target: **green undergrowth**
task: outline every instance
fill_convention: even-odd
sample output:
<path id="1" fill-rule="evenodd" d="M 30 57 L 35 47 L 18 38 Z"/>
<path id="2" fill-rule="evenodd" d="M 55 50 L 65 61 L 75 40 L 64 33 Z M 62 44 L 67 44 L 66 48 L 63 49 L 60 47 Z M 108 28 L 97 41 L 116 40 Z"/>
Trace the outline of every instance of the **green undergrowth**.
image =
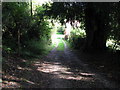
<path id="1" fill-rule="evenodd" d="M 8 63 L 13 62 L 14 62 L 18 65 L 22 67 L 26 67 L 34 63 L 34 62 L 40 60 L 38 61 L 42 60 L 43 57 L 47 56 L 54 47 L 55 46 L 51 44 L 49 45 L 50 44 L 47 45 L 41 42 L 34 41 L 32 42 L 31 40 L 31 46 L 29 46 L 21 50 L 19 58 L 17 54 L 11 54 L 13 55 L 8 54 L 8 56 L 2 58 L 2 63 L 4 63 L 4 67 L 3 67 L 5 71 L 8 67 L 9 68 L 12 66 Z M 40 42 L 41 43 L 43 44 L 41 46 Z M 24 60 L 25 60 L 25 62 L 21 61 Z M 8 64 L 6 64 L 7 61 Z"/>
<path id="2" fill-rule="evenodd" d="M 53 43 L 52 45 L 51 43 L 49 50 L 50 48 L 50 51 L 54 48 L 56 47 L 57 43 Z"/>
<path id="3" fill-rule="evenodd" d="M 32 50 L 30 51 L 31 50 L 26 50 L 21 53 L 21 56 L 22 58 L 31 59 L 41 58 L 47 55 L 54 47 L 54 45 L 46 45 L 46 46 L 42 48 L 41 46 L 40 48 L 40 45 L 38 50 L 35 51 L 37 52 L 32 52 Z"/>
<path id="4" fill-rule="evenodd" d="M 61 40 L 60 39 L 57 49 L 59 51 L 64 51 L 64 47 L 65 49 L 63 41 Z"/>

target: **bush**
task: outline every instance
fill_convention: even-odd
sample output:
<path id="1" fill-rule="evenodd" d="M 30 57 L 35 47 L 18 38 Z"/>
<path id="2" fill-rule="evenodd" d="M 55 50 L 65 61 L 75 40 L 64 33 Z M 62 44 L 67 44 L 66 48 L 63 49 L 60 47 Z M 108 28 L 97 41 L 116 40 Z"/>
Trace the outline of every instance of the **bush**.
<path id="1" fill-rule="evenodd" d="M 18 54 L 19 57 L 19 54 L 24 56 L 26 55 L 30 56 L 31 55 L 35 56 L 34 55 L 42 54 L 43 50 L 44 52 L 48 44 L 50 44 L 51 27 L 53 26 L 50 26 L 48 18 L 45 16 L 44 15 L 44 8 L 41 6 L 37 7 L 34 15 L 31 16 L 30 12 L 31 10 L 29 4 L 30 3 L 24 2 L 13 2 L 15 3 L 4 2 L 2 6 L 2 10 L 4 11 L 2 17 L 3 22 L 2 26 L 3 40 L 2 39 L 3 47 L 3 54 Z"/>
<path id="2" fill-rule="evenodd" d="M 32 56 L 36 55 L 40 55 L 44 53 L 46 50 L 48 46 L 48 42 L 49 43 L 46 38 L 42 38 L 41 40 L 37 40 L 33 39 L 29 41 L 26 42 L 26 47 L 23 47 L 22 49 L 24 52 L 24 54 L 28 55 L 28 56 L 32 54 Z M 23 53 L 22 51 L 21 53 Z"/>
<path id="3" fill-rule="evenodd" d="M 85 31 L 79 28 L 79 30 L 77 27 L 76 29 L 72 29 L 71 34 L 69 41 L 72 47 L 76 49 L 80 49 L 84 44 L 85 42 L 85 38 L 86 36 Z"/>
<path id="4" fill-rule="evenodd" d="M 74 36 L 76 37 L 72 37 L 69 41 L 72 47 L 76 49 L 80 49 L 84 44 L 85 40 L 85 38 L 82 38 L 78 36 Z"/>

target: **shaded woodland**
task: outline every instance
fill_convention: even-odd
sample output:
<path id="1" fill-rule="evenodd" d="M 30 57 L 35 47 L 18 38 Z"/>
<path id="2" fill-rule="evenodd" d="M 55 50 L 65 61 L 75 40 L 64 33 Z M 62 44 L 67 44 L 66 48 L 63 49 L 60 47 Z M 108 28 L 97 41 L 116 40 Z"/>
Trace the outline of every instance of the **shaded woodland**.
<path id="1" fill-rule="evenodd" d="M 77 51 L 76 55 L 80 56 L 81 60 L 85 62 L 88 62 L 90 67 L 98 69 L 98 72 L 105 72 L 107 78 L 108 73 L 110 73 L 110 77 L 113 81 L 117 80 L 120 81 L 118 77 L 120 74 L 118 71 L 120 70 L 119 64 L 120 66 L 120 3 L 114 2 L 104 3 L 76 2 L 59 2 L 48 3 L 41 5 L 39 5 L 34 8 L 32 6 L 32 2 L 3 2 L 2 5 L 2 59 L 3 73 L 2 71 L 3 77 L 3 82 L 5 78 L 6 77 L 3 76 L 8 74 L 11 75 L 16 74 L 14 75 L 19 76 L 20 72 L 18 68 L 18 66 L 25 67 L 31 67 L 34 61 L 38 60 L 39 58 L 41 61 L 41 58 L 48 55 L 52 49 L 56 48 L 56 45 L 58 49 L 58 51 L 64 51 L 66 43 L 73 51 Z M 55 34 L 64 36 L 64 34 L 66 26 L 65 26 L 67 21 L 69 21 L 71 25 L 72 29 L 71 28 L 70 36 L 66 39 L 63 37 L 57 37 L 58 47 L 57 44 L 52 40 L 55 39 Z M 79 23 L 80 21 L 80 26 L 74 26 L 75 21 L 76 19 Z M 56 22 L 59 22 L 58 26 L 56 26 Z M 44 75 L 44 79 L 49 76 Z M 62 42 L 64 41 L 65 43 Z"/>

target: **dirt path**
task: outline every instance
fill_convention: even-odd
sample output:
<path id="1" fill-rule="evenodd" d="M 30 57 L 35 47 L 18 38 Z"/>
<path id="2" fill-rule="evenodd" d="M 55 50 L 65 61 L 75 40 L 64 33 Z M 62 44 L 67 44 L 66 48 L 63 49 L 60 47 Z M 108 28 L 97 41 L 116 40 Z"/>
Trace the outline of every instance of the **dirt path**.
<path id="1" fill-rule="evenodd" d="M 42 63 L 42 64 L 39 68 L 38 66 L 38 70 L 44 73 L 46 73 L 50 75 L 50 80 L 52 81 L 50 81 L 48 86 L 45 87 L 54 88 L 115 88 L 119 86 L 113 85 L 115 84 L 107 80 L 102 76 L 99 74 L 94 72 L 94 70 L 92 70 L 77 57 L 67 46 L 65 42 L 63 41 L 65 48 L 65 50 L 63 51 L 57 51 L 57 49 L 55 48 L 52 50 L 50 54 L 46 57 Z"/>
<path id="2" fill-rule="evenodd" d="M 19 65 L 20 62 L 16 63 L 14 61 L 10 64 L 13 64 L 14 67 L 6 72 L 10 74 L 8 75 L 3 75 L 3 82 L 2 87 L 5 88 L 44 88 L 106 88 L 111 89 L 120 87 L 115 84 L 115 83 L 108 80 L 103 76 L 92 69 L 88 65 L 87 63 L 83 63 L 80 56 L 79 56 L 73 51 L 69 49 L 64 41 L 63 41 L 65 49 L 63 50 L 65 51 L 58 51 L 57 46 L 58 48 L 58 45 L 45 57 L 41 60 L 41 59 L 36 60 L 31 64 L 27 66 L 23 66 L 24 62 L 27 62 L 26 60 L 23 60 L 23 62 L 21 62 L 21 65 Z M 10 63 L 11 61 L 13 59 L 10 59 Z"/>

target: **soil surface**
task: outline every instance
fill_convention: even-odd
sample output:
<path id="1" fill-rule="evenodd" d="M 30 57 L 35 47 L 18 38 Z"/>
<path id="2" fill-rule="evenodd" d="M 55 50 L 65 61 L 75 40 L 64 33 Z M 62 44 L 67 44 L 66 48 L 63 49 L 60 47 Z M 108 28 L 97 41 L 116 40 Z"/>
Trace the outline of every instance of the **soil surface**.
<path id="1" fill-rule="evenodd" d="M 91 68 L 89 64 L 84 62 L 81 60 L 81 56 L 77 55 L 76 52 L 68 48 L 65 42 L 63 41 L 65 47 L 64 51 L 58 51 L 56 46 L 46 57 L 45 57 L 42 59 L 35 60 L 31 65 L 23 66 L 23 63 L 28 61 L 26 60 L 22 60 L 22 65 L 19 65 L 20 62 L 12 62 L 11 60 L 11 64 L 14 64 L 14 67 L 12 67 L 8 70 L 7 71 L 3 71 L 3 82 L 2 87 L 5 88 L 105 88 L 110 89 L 119 88 L 119 85 L 115 82 L 110 80 L 105 77 L 103 73 L 102 74 L 98 72 L 93 68 Z"/>

